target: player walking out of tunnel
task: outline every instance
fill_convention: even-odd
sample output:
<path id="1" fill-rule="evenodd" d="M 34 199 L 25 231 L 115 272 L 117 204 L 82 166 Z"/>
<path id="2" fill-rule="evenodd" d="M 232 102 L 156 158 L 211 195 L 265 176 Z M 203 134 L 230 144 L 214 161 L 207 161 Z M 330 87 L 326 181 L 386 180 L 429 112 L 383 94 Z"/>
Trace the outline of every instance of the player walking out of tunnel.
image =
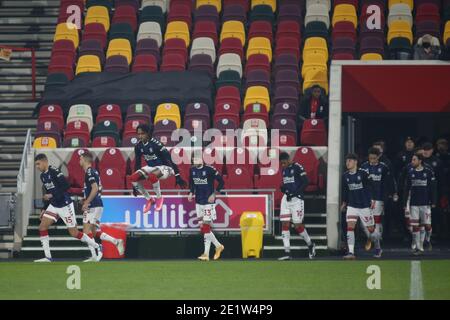
<path id="1" fill-rule="evenodd" d="M 84 194 L 85 199 L 82 206 L 83 216 L 83 232 L 91 238 L 95 237 L 101 240 L 110 242 L 116 246 L 120 256 L 124 254 L 124 245 L 122 239 L 116 239 L 101 230 L 97 227 L 99 225 L 103 211 L 103 203 L 101 197 L 102 186 L 98 171 L 92 167 L 93 159 L 93 155 L 89 152 L 84 152 L 80 157 L 80 165 L 83 169 L 85 171 Z M 92 257 L 84 261 L 87 262 L 96 261 L 96 255 L 94 247 L 90 247 Z"/>
<path id="2" fill-rule="evenodd" d="M 308 179 L 305 171 L 299 163 L 291 161 L 287 152 L 281 152 L 279 156 L 280 165 L 283 170 L 283 178 L 281 190 L 284 194 L 281 201 L 280 216 L 280 220 L 282 224 L 282 235 L 285 252 L 285 256 L 280 257 L 279 260 L 291 260 L 290 249 L 290 224 L 291 220 L 294 223 L 296 230 L 306 243 L 309 251 L 309 258 L 312 259 L 316 254 L 315 249 L 315 245 L 311 240 L 305 227 L 303 222 L 304 216 L 304 206 L 303 193 L 308 184 Z"/>
<path id="3" fill-rule="evenodd" d="M 144 207 L 144 213 L 149 212 L 153 204 L 155 204 L 155 211 L 160 211 L 164 202 L 161 192 L 159 179 L 166 179 L 170 176 L 174 175 L 176 179 L 176 184 L 183 188 L 187 184 L 181 177 L 177 165 L 173 163 L 169 152 L 161 142 L 154 138 L 150 138 L 150 127 L 145 124 L 140 124 L 137 128 L 137 133 L 139 141 L 135 147 L 135 171 L 131 176 L 131 180 L 133 187 L 133 193 L 135 197 L 139 193 L 144 196 L 147 201 Z M 140 181 L 147 179 L 152 183 L 156 198 L 151 197 Z M 143 156 L 148 166 L 141 167 L 141 157 Z"/>
<path id="4" fill-rule="evenodd" d="M 48 231 L 49 226 L 58 220 L 60 216 L 66 225 L 70 235 L 89 245 L 95 254 L 96 261 L 99 261 L 103 255 L 101 246 L 99 245 L 85 233 L 78 231 L 77 226 L 75 212 L 73 202 L 67 191 L 70 186 L 63 174 L 59 169 L 49 165 L 48 159 L 45 154 L 38 154 L 35 158 L 35 166 L 41 172 L 40 179 L 43 184 L 43 188 L 45 207 L 41 214 L 41 222 L 39 228 L 40 238 L 45 255 L 45 257 L 34 262 L 51 262 L 52 258 L 50 249 Z"/>
<path id="5" fill-rule="evenodd" d="M 190 170 L 190 176 L 189 180 L 190 190 L 188 200 L 192 201 L 195 195 L 196 209 L 197 216 L 200 220 L 200 230 L 204 238 L 204 253 L 197 259 L 204 261 L 209 261 L 210 246 L 212 242 L 215 247 L 215 251 L 214 260 L 218 260 L 224 248 L 224 247 L 217 239 L 211 229 L 214 221 L 216 219 L 215 202 L 215 194 L 221 191 L 224 185 L 223 179 L 219 172 L 212 166 L 204 165 L 201 155 L 193 157 L 193 165 Z M 215 187 L 215 181 L 219 181 L 216 189 Z"/>

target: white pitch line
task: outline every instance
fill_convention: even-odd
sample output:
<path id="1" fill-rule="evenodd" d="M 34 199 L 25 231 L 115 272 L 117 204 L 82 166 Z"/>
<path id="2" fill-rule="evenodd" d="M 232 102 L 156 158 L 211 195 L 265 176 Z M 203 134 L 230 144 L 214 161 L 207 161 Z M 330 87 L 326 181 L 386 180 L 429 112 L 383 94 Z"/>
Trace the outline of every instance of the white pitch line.
<path id="1" fill-rule="evenodd" d="M 423 286 L 422 277 L 421 266 L 421 262 L 419 261 L 411 261 L 411 268 L 410 289 L 410 300 L 424 300 Z"/>

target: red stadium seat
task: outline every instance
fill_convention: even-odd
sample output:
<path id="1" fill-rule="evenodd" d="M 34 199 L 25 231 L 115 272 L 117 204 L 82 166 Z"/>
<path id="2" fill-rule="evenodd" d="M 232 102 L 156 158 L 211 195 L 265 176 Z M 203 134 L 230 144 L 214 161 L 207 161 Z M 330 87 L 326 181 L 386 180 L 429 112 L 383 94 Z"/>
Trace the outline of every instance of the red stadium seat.
<path id="1" fill-rule="evenodd" d="M 415 20 L 414 24 L 417 24 L 424 21 L 433 21 L 439 23 L 440 21 L 440 17 L 439 8 L 436 4 L 432 3 L 423 3 L 418 6 L 416 10 Z"/>
<path id="2" fill-rule="evenodd" d="M 125 170 L 121 171 L 116 168 L 107 167 L 107 166 L 99 170 L 101 180 L 103 189 L 102 194 L 105 195 L 120 195 L 124 192 L 110 192 L 107 190 L 121 190 L 125 189 Z"/>
<path id="3" fill-rule="evenodd" d="M 59 127 L 60 128 L 64 128 L 64 123 L 65 125 L 63 113 L 61 106 L 57 105 L 43 105 L 39 110 L 39 112 L 38 123 L 42 121 L 46 121 L 55 122 Z"/>
<path id="4" fill-rule="evenodd" d="M 157 60 L 155 56 L 150 54 L 141 54 L 136 56 L 132 67 L 132 72 L 136 73 L 139 72 L 157 72 L 158 70 Z"/>
<path id="5" fill-rule="evenodd" d="M 325 126 L 323 119 L 306 119 L 303 123 L 300 140 L 302 145 L 315 146 L 327 146 L 327 134 Z"/>
<path id="6" fill-rule="evenodd" d="M 172 38 L 174 39 L 169 39 L 165 41 L 165 44 L 163 50 L 163 60 L 164 62 L 164 57 L 170 54 L 173 54 L 180 55 L 185 63 L 187 62 L 188 53 L 186 45 L 183 39 L 177 38 Z"/>
<path id="7" fill-rule="evenodd" d="M 249 40 L 250 39 L 254 37 L 264 37 L 269 39 L 272 44 L 273 42 L 273 36 L 272 25 L 269 21 L 259 20 L 251 23 L 248 35 Z"/>
<path id="8" fill-rule="evenodd" d="M 185 71 L 186 65 L 184 62 L 185 61 L 183 57 L 183 56 L 176 54 L 168 54 L 164 56 L 163 57 L 162 64 L 160 69 L 162 72 L 177 71 Z"/>
<path id="9" fill-rule="evenodd" d="M 116 142 L 114 138 L 109 136 L 98 136 L 93 139 L 92 146 L 94 148 L 112 148 L 117 147 Z"/>
<path id="10" fill-rule="evenodd" d="M 221 41 L 219 52 L 219 56 L 226 53 L 233 53 L 238 54 L 242 62 L 244 55 L 244 51 L 241 40 L 238 38 L 226 38 Z"/>
<path id="11" fill-rule="evenodd" d="M 64 140 L 68 140 L 72 138 L 78 138 L 82 139 L 87 143 L 89 144 L 90 138 L 90 132 L 87 123 L 82 121 L 77 120 L 72 122 L 68 123 L 64 134 Z"/>
<path id="12" fill-rule="evenodd" d="M 277 42 L 282 38 L 286 37 L 290 37 L 298 39 L 301 39 L 300 26 L 298 22 L 294 21 L 281 21 L 278 25 L 277 29 L 276 38 L 276 42 Z"/>
<path id="13" fill-rule="evenodd" d="M 226 168 L 227 174 L 229 169 L 235 167 L 233 166 L 244 167 L 252 176 L 255 171 L 255 167 L 257 163 L 257 154 L 251 152 L 245 148 L 236 147 L 231 150 L 226 152 L 225 158 Z"/>
<path id="14" fill-rule="evenodd" d="M 241 98 L 239 89 L 233 86 L 223 86 L 218 89 L 215 102 L 216 106 L 219 104 L 233 104 L 240 105 L 241 103 Z"/>
<path id="15" fill-rule="evenodd" d="M 69 58 L 71 62 L 75 61 L 76 54 L 76 50 L 74 45 L 72 41 L 70 40 L 60 39 L 62 40 L 59 40 L 55 41 L 52 48 L 51 57 L 61 56 L 65 56 Z"/>
<path id="16" fill-rule="evenodd" d="M 283 37 L 277 40 L 275 51 L 275 61 L 280 55 L 285 54 L 290 54 L 295 56 L 297 61 L 301 60 L 300 59 L 300 43 L 298 39 L 299 38 Z"/>
<path id="17" fill-rule="evenodd" d="M 98 164 L 98 168 L 100 169 L 105 168 L 114 168 L 121 172 L 126 173 L 126 162 L 120 150 L 121 149 L 113 148 L 108 148 L 103 154 L 103 155 Z"/>
<path id="18" fill-rule="evenodd" d="M 105 105 L 101 105 L 98 109 L 98 113 L 96 119 L 96 124 L 97 124 L 105 120 L 108 120 L 115 123 L 120 131 L 122 130 L 123 124 L 121 109 L 119 105 L 113 104 L 103 104 Z"/>
<path id="19" fill-rule="evenodd" d="M 270 74 L 271 70 L 271 66 L 268 58 L 267 55 L 261 54 L 254 54 L 249 57 L 245 66 L 245 68 L 244 75 L 247 76 L 249 72 L 260 69 L 264 70 Z"/>
<path id="20" fill-rule="evenodd" d="M 136 134 L 136 129 L 139 125 L 140 124 L 148 124 L 148 122 L 142 119 L 131 119 L 133 120 L 128 120 L 125 122 L 124 131 L 124 135 L 131 134 Z"/>
<path id="21" fill-rule="evenodd" d="M 218 36 L 216 26 L 213 21 L 197 21 L 194 26 L 193 37 L 193 39 L 204 37 L 211 38 L 214 42 L 215 46 L 217 46 L 218 42 Z"/>
<path id="22" fill-rule="evenodd" d="M 189 4 L 185 3 L 175 3 L 173 6 L 171 2 L 171 5 L 167 20 L 167 23 L 174 21 L 181 21 L 185 22 L 188 26 L 189 29 L 191 29 L 192 22 L 191 11 Z"/>
<path id="23" fill-rule="evenodd" d="M 134 32 L 136 32 L 137 28 L 137 17 L 135 9 L 133 6 L 127 5 L 121 5 L 117 7 L 116 6 L 114 15 L 112 19 L 112 24 L 125 23 L 129 24 Z"/>
<path id="24" fill-rule="evenodd" d="M 250 1 L 248 0 L 227 0 L 225 1 L 224 2 L 224 7 L 230 6 L 233 5 L 238 5 L 242 6 L 245 10 L 247 12 L 249 11 L 250 7 Z"/>
<path id="25" fill-rule="evenodd" d="M 254 189 L 253 174 L 249 172 L 248 167 L 241 165 L 231 165 L 227 167 L 227 175 L 224 175 L 224 183 L 225 181 L 224 188 L 227 189 Z M 248 193 L 246 192 L 239 192 L 242 193 Z"/>
<path id="26" fill-rule="evenodd" d="M 254 180 L 255 188 L 259 190 L 260 189 L 275 189 L 274 196 L 275 197 L 274 202 L 275 208 L 280 209 L 281 199 L 283 195 L 279 188 L 282 182 L 282 178 L 281 169 L 277 171 L 273 170 L 272 176 L 267 174 L 261 175 L 255 175 Z M 257 192 L 260 194 L 271 194 L 271 192 Z"/>
<path id="27" fill-rule="evenodd" d="M 72 80 L 74 76 L 73 67 L 73 63 L 74 61 L 69 57 L 64 55 L 64 56 L 59 55 L 51 58 L 50 63 L 48 70 L 48 74 L 59 73 L 64 73 L 68 79 L 68 80 Z"/>
<path id="28" fill-rule="evenodd" d="M 323 175 L 319 174 L 319 167 L 320 161 L 316 157 L 312 148 L 306 147 L 300 147 L 296 152 L 293 160 L 298 163 L 302 165 L 306 172 L 308 177 L 309 183 L 305 191 L 310 192 L 322 190 L 324 186 L 323 179 Z"/>
<path id="29" fill-rule="evenodd" d="M 266 127 L 268 127 L 269 121 L 269 115 L 264 105 L 257 104 L 253 104 L 246 107 L 244 114 L 243 113 L 242 123 L 247 120 L 250 119 L 261 119 L 266 123 Z"/>
<path id="30" fill-rule="evenodd" d="M 332 31 L 332 41 L 334 42 L 336 38 L 341 37 L 348 37 L 353 39 L 353 41 L 356 41 L 356 30 L 352 22 L 348 21 L 340 21 L 335 24 Z"/>
<path id="31" fill-rule="evenodd" d="M 107 34 L 103 25 L 104 24 L 98 23 L 90 23 L 86 25 L 85 25 L 82 37 L 82 41 L 89 40 L 95 40 L 100 41 L 101 44 L 103 49 L 106 47 L 107 39 Z"/>
<path id="32" fill-rule="evenodd" d="M 186 5 L 189 7 L 189 11 L 192 12 L 194 9 L 194 4 L 195 2 L 191 0 L 171 0 L 170 3 L 169 12 L 171 11 L 174 6 L 185 5 Z M 168 2 L 167 0 L 166 2 Z"/>
<path id="33" fill-rule="evenodd" d="M 67 164 L 68 179 L 67 180 L 71 187 L 70 193 L 81 194 L 84 187 L 84 180 L 85 174 L 84 170 L 80 167 L 80 155 L 89 149 L 76 149 L 72 154 L 71 158 Z"/>

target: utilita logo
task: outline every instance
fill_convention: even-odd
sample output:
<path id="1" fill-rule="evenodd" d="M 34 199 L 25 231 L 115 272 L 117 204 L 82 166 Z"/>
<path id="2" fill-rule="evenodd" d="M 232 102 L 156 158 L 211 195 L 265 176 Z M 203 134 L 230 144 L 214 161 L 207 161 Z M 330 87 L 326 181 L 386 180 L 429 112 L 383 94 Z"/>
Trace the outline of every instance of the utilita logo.
<path id="1" fill-rule="evenodd" d="M 158 229 L 163 230 L 192 229 L 197 230 L 199 226 L 199 219 L 197 218 L 195 208 L 190 209 L 186 209 L 184 204 L 165 204 L 159 212 L 152 211 L 147 214 L 143 214 L 143 210 L 136 210 L 134 213 L 129 210 L 125 210 L 125 223 L 129 225 L 131 228 L 144 229 Z M 226 228 L 230 226 L 230 215 L 234 213 L 229 206 L 221 200 L 217 198 L 216 203 L 216 209 L 217 219 L 214 224 L 216 228 Z"/>

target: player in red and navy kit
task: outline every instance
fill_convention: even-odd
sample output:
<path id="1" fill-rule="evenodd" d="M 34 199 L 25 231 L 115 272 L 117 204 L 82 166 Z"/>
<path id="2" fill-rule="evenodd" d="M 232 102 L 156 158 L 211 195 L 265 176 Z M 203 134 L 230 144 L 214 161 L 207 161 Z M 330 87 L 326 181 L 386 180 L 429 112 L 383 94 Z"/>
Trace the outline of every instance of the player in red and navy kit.
<path id="1" fill-rule="evenodd" d="M 69 234 L 73 237 L 87 244 L 95 250 L 97 250 L 96 259 L 98 262 L 102 257 L 102 247 L 97 244 L 94 240 L 84 233 L 78 231 L 77 226 L 75 212 L 73 202 L 70 196 L 67 192 L 70 186 L 63 174 L 56 168 L 49 165 L 47 156 L 44 154 L 38 154 L 35 158 L 35 167 L 41 172 L 40 179 L 43 184 L 44 201 L 47 207 L 41 212 L 41 222 L 39 228 L 40 238 L 45 255 L 45 257 L 34 262 L 51 262 L 52 258 L 49 243 L 48 229 L 53 223 L 57 221 L 59 217 L 63 220 L 67 227 Z"/>
<path id="2" fill-rule="evenodd" d="M 204 237 L 204 253 L 197 259 L 204 261 L 209 261 L 210 246 L 212 242 L 215 247 L 215 251 L 214 260 L 218 260 L 224 247 L 217 239 L 211 229 L 214 221 L 216 219 L 215 202 L 215 194 L 221 191 L 224 185 L 223 179 L 219 172 L 213 167 L 203 164 L 201 156 L 193 157 L 193 165 L 190 170 L 190 179 L 189 177 L 190 192 L 188 197 L 188 201 L 192 201 L 195 195 L 196 209 L 197 216 L 200 220 L 200 230 Z M 214 185 L 216 180 L 218 184 L 216 189 Z"/>
<path id="3" fill-rule="evenodd" d="M 409 196 L 410 223 L 413 229 L 413 239 L 416 245 L 412 252 L 416 255 L 423 253 L 423 246 L 424 240 L 430 243 L 432 229 L 431 226 L 431 208 L 436 207 L 437 201 L 437 193 L 434 172 L 423 165 L 423 156 L 420 154 L 415 154 L 412 159 L 411 162 L 413 169 L 408 171 L 404 191 L 404 195 L 403 199 L 408 199 Z M 421 238 L 420 231 L 420 227 L 424 227 L 425 231 L 425 235 Z M 407 210 L 408 203 L 404 200 L 404 209 Z"/>
<path id="4" fill-rule="evenodd" d="M 83 216 L 83 232 L 91 238 L 95 237 L 101 240 L 110 242 L 116 246 L 120 256 L 123 255 L 124 251 L 123 239 L 116 239 L 104 232 L 100 230 L 98 226 L 100 222 L 103 211 L 103 202 L 101 198 L 102 185 L 98 171 L 92 167 L 93 160 L 93 156 L 90 152 L 86 151 L 80 155 L 80 166 L 85 170 L 84 195 L 85 199 L 82 206 Z M 90 247 L 92 257 L 84 261 L 87 262 L 96 261 L 96 254 L 94 248 Z"/>
<path id="5" fill-rule="evenodd" d="M 355 259 L 354 251 L 355 239 L 354 231 L 358 218 L 362 221 L 363 227 L 368 229 L 371 239 L 375 245 L 375 257 L 380 259 L 382 252 L 380 245 L 380 235 L 375 229 L 373 211 L 375 204 L 373 187 L 367 171 L 358 168 L 358 157 L 354 154 L 350 154 L 346 156 L 346 166 L 348 170 L 343 174 L 342 181 L 342 202 L 341 211 L 346 210 L 347 232 L 347 241 L 349 250 L 348 254 L 343 258 L 347 260 Z"/>
<path id="6" fill-rule="evenodd" d="M 281 190 L 284 194 L 281 201 L 280 216 L 280 220 L 282 224 L 282 233 L 283 243 L 286 255 L 279 258 L 279 260 L 290 260 L 290 225 L 291 219 L 295 226 L 296 230 L 306 243 L 308 247 L 309 257 L 311 260 L 316 254 L 315 249 L 315 245 L 311 240 L 305 227 L 303 222 L 304 216 L 304 202 L 303 197 L 304 191 L 308 184 L 308 179 L 305 171 L 299 163 L 291 161 L 288 153 L 282 151 L 279 156 L 280 164 L 283 170 L 282 174 L 283 178 Z"/>
<path id="7" fill-rule="evenodd" d="M 160 211 L 163 204 L 163 198 L 161 194 L 159 179 L 166 179 L 170 176 L 174 175 L 176 179 L 176 184 L 182 187 L 186 186 L 186 182 L 181 177 L 177 165 L 173 163 L 169 152 L 161 142 L 154 138 L 150 138 L 150 127 L 145 124 L 140 124 L 137 128 L 137 132 L 139 140 L 135 147 L 135 171 L 131 176 L 131 180 L 133 187 L 133 193 L 136 197 L 139 192 L 146 198 L 147 202 L 144 208 L 144 213 L 149 212 L 152 205 L 155 204 L 155 211 Z M 139 181 L 143 180 L 148 179 L 152 184 L 156 195 L 156 199 L 152 198 L 147 191 Z M 147 165 L 141 168 L 141 157 L 143 156 Z"/>
<path id="8" fill-rule="evenodd" d="M 384 213 L 384 207 L 385 199 L 392 197 L 394 201 L 398 201 L 398 197 L 396 184 L 394 176 L 391 173 L 387 165 L 383 162 L 379 162 L 380 152 L 377 148 L 371 147 L 368 152 L 368 161 L 362 162 L 361 169 L 369 173 L 369 179 L 371 180 L 373 189 L 373 200 L 375 200 L 374 208 L 372 210 L 374 217 L 375 225 L 375 229 L 380 235 L 380 239 L 382 236 L 382 216 Z M 365 248 L 367 251 L 370 250 L 372 243 L 367 228 L 363 228 L 368 238 Z"/>

